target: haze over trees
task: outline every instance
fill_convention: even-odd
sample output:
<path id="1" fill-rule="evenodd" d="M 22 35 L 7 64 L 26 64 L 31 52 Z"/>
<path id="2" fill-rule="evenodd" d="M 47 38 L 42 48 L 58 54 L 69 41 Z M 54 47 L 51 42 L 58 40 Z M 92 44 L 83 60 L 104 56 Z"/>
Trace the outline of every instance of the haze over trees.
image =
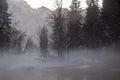
<path id="1" fill-rule="evenodd" d="M 53 49 L 54 49 L 58 52 L 58 56 L 63 56 L 63 49 L 64 51 L 66 44 L 65 46 L 66 41 L 65 36 L 65 28 L 67 27 L 64 26 L 65 22 L 65 18 L 63 13 L 62 12 L 63 8 L 62 7 L 63 2 L 62 4 L 62 0 L 56 0 L 55 6 L 56 4 L 56 10 L 54 11 L 52 17 L 53 15 L 52 20 L 53 20 L 52 23 L 53 21 L 52 30 L 53 32 L 51 36 L 52 36 L 52 41 Z"/>
<path id="2" fill-rule="evenodd" d="M 30 39 L 26 40 L 26 33 L 24 33 L 17 29 L 17 25 L 13 26 L 11 24 L 12 20 L 11 22 L 10 16 L 14 14 L 8 14 L 8 9 L 9 7 L 6 1 L 7 0 L 0 0 L 0 50 L 6 49 L 8 50 L 15 49 L 16 51 L 21 53 L 23 50 L 23 44 L 27 46 L 24 46 L 25 51 L 26 50 L 31 50 L 32 46 L 35 45 L 38 47 L 40 47 L 41 52 L 43 52 L 43 56 L 45 53 L 45 56 L 48 55 L 49 49 L 49 48 L 56 51 L 60 57 L 64 55 L 64 53 L 68 50 L 86 48 L 91 48 L 93 49 L 106 47 L 113 46 L 113 45 L 117 47 L 120 46 L 120 9 L 119 4 L 117 1 L 113 0 L 103 0 L 103 4 L 102 8 L 99 4 L 99 0 L 86 0 L 86 2 L 88 6 L 85 10 L 88 12 L 84 13 L 87 15 L 83 17 L 82 13 L 83 9 L 81 7 L 80 2 L 82 1 L 76 0 L 72 0 L 71 3 L 70 8 L 68 9 L 63 8 L 63 5 L 62 0 L 56 0 L 55 6 L 55 10 L 51 11 L 50 17 L 51 16 L 50 22 L 53 24 L 49 25 L 49 28 L 51 28 L 51 32 L 49 35 L 49 29 L 47 28 L 48 26 L 43 27 L 40 31 L 40 34 L 38 35 L 39 39 L 36 41 L 40 41 L 35 43 L 34 39 L 33 37 L 33 41 Z M 47 8 L 43 7 L 42 8 L 42 9 L 49 10 Z M 47 19 L 46 22 L 47 24 Z"/>
<path id="3" fill-rule="evenodd" d="M 8 2 L 5 0 L 0 0 L 0 80 L 58 80 L 99 80 L 120 80 L 120 75 L 119 77 L 120 69 L 120 12 L 120 8 L 119 3 L 115 0 L 103 0 L 103 6 L 99 6 L 99 0 L 85 0 L 88 6 L 86 9 L 82 9 L 80 3 L 84 0 L 72 0 L 69 8 L 63 8 L 63 0 L 56 0 L 55 6 L 55 10 L 51 10 L 45 7 L 42 7 L 38 9 L 34 9 L 28 5 L 28 3 L 23 0 L 8 0 Z M 7 5 L 12 3 L 12 6 Z M 33 1 L 35 0 L 30 0 Z M 42 0 L 37 0 L 40 1 Z"/>
<path id="4" fill-rule="evenodd" d="M 21 53 L 22 52 L 24 40 L 26 35 L 24 34 L 26 33 L 23 33 L 18 30 L 14 28 L 12 28 L 10 38 L 10 50 L 15 50 L 12 52 Z"/>
<path id="5" fill-rule="evenodd" d="M 25 48 L 25 52 L 31 52 L 33 50 L 34 44 L 33 40 L 30 38 L 28 38 L 26 44 Z"/>
<path id="6" fill-rule="evenodd" d="M 40 42 L 39 43 L 40 49 L 42 53 L 43 56 L 46 57 L 48 56 L 48 43 L 49 45 L 48 40 L 48 31 L 46 27 L 43 27 L 40 32 L 39 36 Z"/>

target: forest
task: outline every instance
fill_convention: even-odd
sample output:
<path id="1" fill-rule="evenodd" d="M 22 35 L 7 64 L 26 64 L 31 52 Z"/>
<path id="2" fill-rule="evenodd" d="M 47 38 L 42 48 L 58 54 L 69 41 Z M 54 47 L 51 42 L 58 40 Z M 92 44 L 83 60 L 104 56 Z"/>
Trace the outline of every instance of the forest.
<path id="1" fill-rule="evenodd" d="M 87 48 L 88 49 L 97 49 L 101 48 L 114 47 L 114 48 L 119 50 L 120 46 L 120 9 L 119 2 L 118 2 L 114 0 L 103 0 L 102 5 L 101 7 L 99 3 L 98 4 L 99 0 L 86 0 L 86 2 L 88 6 L 86 9 L 86 15 L 84 18 L 81 14 L 82 11 L 80 3 L 82 3 L 78 0 L 72 0 L 71 4 L 67 12 L 68 13 L 64 13 L 62 5 L 63 5 L 62 0 L 56 0 L 55 7 L 56 8 L 55 11 L 50 12 L 53 14 L 48 18 L 52 20 L 51 23 L 52 32 L 49 36 L 48 34 L 48 30 L 46 26 L 42 26 L 44 27 L 40 30 L 39 31 L 38 38 L 39 36 L 39 41 L 37 45 L 35 45 L 33 40 L 30 38 L 26 39 L 26 35 L 25 31 L 24 33 L 16 29 L 15 27 L 11 26 L 11 20 L 10 16 L 13 15 L 8 13 L 8 9 L 9 7 L 6 0 L 0 0 L 0 53 L 5 53 L 3 52 L 12 53 L 24 53 L 27 51 L 32 51 L 35 46 L 43 53 L 43 56 L 47 56 L 49 53 L 49 49 L 52 50 L 57 51 L 55 52 L 59 55 L 57 56 L 62 56 L 70 50 L 79 49 L 83 49 Z M 24 49 L 23 47 L 24 45 Z"/>

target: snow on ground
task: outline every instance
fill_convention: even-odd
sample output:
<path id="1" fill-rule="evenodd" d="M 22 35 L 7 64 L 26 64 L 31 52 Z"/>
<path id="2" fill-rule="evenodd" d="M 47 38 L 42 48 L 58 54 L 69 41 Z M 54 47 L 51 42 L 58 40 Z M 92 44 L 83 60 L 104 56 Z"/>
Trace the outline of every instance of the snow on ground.
<path id="1" fill-rule="evenodd" d="M 36 53 L 28 54 L 24 55 L 26 54 L 21 54 L 15 55 L 13 54 L 0 56 L 0 67 L 1 69 L 12 70 L 20 70 L 18 71 L 25 70 L 35 70 L 42 69 L 58 67 L 64 67 L 76 65 L 87 64 L 104 64 L 106 62 L 107 64 L 107 61 L 112 62 L 109 60 L 112 60 L 118 57 L 114 56 L 113 55 L 113 54 L 109 52 L 111 51 L 104 52 L 106 51 L 96 51 L 84 50 L 78 51 L 74 50 L 76 51 L 70 51 L 68 56 L 67 54 L 64 58 L 59 58 L 55 56 L 53 56 L 53 55 L 47 58 L 46 59 L 42 57 L 38 54 Z"/>

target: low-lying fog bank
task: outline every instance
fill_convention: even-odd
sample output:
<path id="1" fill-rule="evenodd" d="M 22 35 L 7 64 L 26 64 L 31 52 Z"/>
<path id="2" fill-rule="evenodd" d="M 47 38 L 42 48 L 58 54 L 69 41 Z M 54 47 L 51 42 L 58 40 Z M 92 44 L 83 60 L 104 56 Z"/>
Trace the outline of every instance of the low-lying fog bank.
<path id="1" fill-rule="evenodd" d="M 97 64 L 119 64 L 120 58 L 119 60 L 120 54 L 116 52 L 118 51 L 115 51 L 111 49 L 106 49 L 90 50 L 85 49 L 83 50 L 78 50 L 66 51 L 66 52 L 63 58 L 59 58 L 55 52 L 51 51 L 49 51 L 49 56 L 46 58 L 42 56 L 41 57 L 41 53 L 36 52 L 21 54 L 10 54 L 12 53 L 1 55 L 0 58 L 0 69 L 5 70 L 31 70 L 44 69 L 48 68 L 65 67 L 77 65 L 84 65 L 88 64 L 92 65 Z"/>

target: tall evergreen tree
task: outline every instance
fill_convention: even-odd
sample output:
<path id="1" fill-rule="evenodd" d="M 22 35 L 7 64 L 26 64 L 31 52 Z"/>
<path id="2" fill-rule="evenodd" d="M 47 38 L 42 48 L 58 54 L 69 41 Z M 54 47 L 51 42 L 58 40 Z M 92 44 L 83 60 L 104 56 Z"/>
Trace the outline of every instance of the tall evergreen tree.
<path id="1" fill-rule="evenodd" d="M 42 52 L 44 57 L 48 56 L 48 32 L 46 27 L 44 27 L 41 29 L 40 36 L 40 46 L 41 52 Z"/>
<path id="2" fill-rule="evenodd" d="M 110 44 L 118 42 L 120 42 L 120 11 L 119 2 L 118 2 L 115 0 L 103 0 L 103 7 L 101 15 L 102 22 L 104 25 L 105 30 L 106 34 L 105 33 L 106 37 L 106 43 Z"/>
<path id="3" fill-rule="evenodd" d="M 5 48 L 10 46 L 10 32 L 11 30 L 10 23 L 11 25 L 9 17 L 10 16 L 7 12 L 8 8 L 8 4 L 7 4 L 6 0 L 0 0 L 0 48 Z"/>
<path id="4" fill-rule="evenodd" d="M 88 7 L 87 10 L 86 20 L 84 28 L 85 36 L 86 41 L 85 39 L 85 45 L 90 48 L 95 48 L 99 46 L 100 46 L 100 45 L 102 41 L 101 42 L 102 36 L 101 35 L 102 33 L 101 32 L 102 28 L 99 24 L 100 14 L 98 4 L 98 0 L 87 0 Z"/>
<path id="5" fill-rule="evenodd" d="M 76 0 L 72 0 L 71 6 L 70 7 L 70 11 L 68 13 L 68 32 L 67 30 L 68 35 L 67 33 L 68 39 L 68 48 L 75 48 L 79 46 L 80 46 L 81 42 L 81 35 L 80 37 L 81 33 L 80 35 L 82 28 L 82 16 L 80 12 L 80 1 Z"/>
<path id="6" fill-rule="evenodd" d="M 26 43 L 25 52 L 31 52 L 33 50 L 34 44 L 32 39 L 30 38 L 28 38 Z"/>
<path id="7" fill-rule="evenodd" d="M 53 22 L 52 29 L 53 31 L 52 36 L 53 48 L 58 51 L 58 56 L 62 57 L 63 55 L 63 51 L 65 48 L 65 30 L 64 32 L 65 28 L 65 25 L 64 27 L 65 22 L 64 15 L 62 12 L 62 0 L 56 0 L 56 9 L 53 13 L 53 17 L 52 18 Z"/>
<path id="8" fill-rule="evenodd" d="M 25 33 L 23 33 L 18 30 L 14 28 L 12 28 L 10 38 L 10 49 L 14 50 L 14 52 L 19 53 L 23 52 L 22 51 L 23 44 L 25 37 Z"/>

